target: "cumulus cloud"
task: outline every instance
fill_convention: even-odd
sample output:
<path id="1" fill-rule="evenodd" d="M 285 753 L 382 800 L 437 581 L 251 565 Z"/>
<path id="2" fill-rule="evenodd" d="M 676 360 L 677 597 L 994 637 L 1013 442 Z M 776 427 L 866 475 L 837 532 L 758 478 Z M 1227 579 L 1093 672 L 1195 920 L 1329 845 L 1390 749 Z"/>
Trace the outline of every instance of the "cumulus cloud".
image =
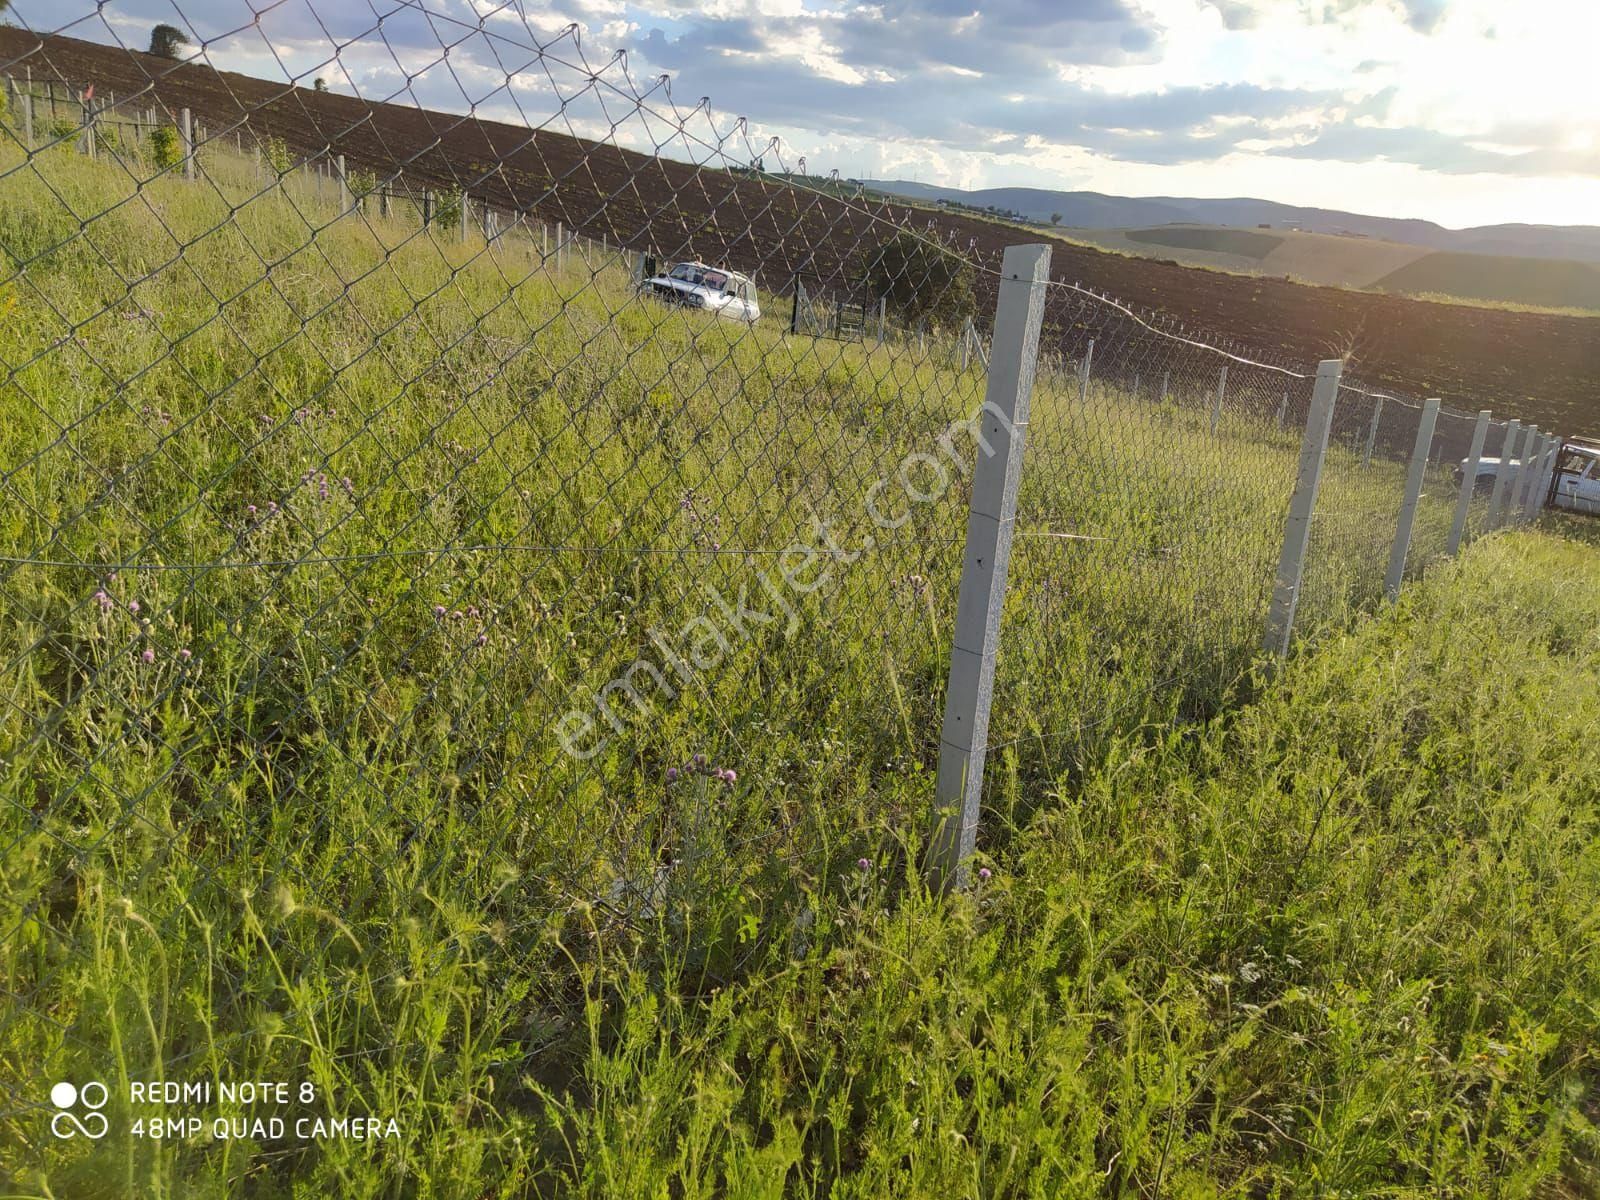
<path id="1" fill-rule="evenodd" d="M 674 140 L 671 123 L 629 108 L 615 49 L 641 89 L 668 72 L 678 106 L 709 95 L 715 116 L 693 154 L 720 144 L 736 115 L 788 141 L 787 161 L 850 147 L 874 161 L 1009 163 L 1013 177 L 968 179 L 980 183 L 1058 182 L 1063 161 L 1088 174 L 1096 163 L 1184 169 L 1254 158 L 1348 164 L 1404 164 L 1443 176 L 1488 172 L 1530 178 L 1595 172 L 1594 147 L 1548 121 L 1508 130 L 1490 105 L 1441 95 L 1418 64 L 1430 52 L 1436 79 L 1455 54 L 1484 45 L 1484 29 L 1512 22 L 1494 0 L 544 0 L 214 0 L 177 11 L 168 0 L 14 0 L 13 13 L 24 25 L 143 48 L 151 25 L 166 21 L 185 27 L 214 66 L 302 82 L 321 74 L 337 90 L 605 137 L 645 150 Z M 1016 179 L 1016 163 L 1054 164 L 1055 178 Z M 650 105 L 671 110 L 660 92 Z"/>

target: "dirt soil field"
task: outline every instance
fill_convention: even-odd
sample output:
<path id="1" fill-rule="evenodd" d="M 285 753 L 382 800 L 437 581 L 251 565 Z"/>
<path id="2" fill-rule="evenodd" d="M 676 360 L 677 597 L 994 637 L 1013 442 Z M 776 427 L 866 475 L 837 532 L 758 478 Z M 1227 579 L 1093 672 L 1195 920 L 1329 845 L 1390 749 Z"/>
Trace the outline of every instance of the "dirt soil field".
<path id="1" fill-rule="evenodd" d="M 189 107 L 211 137 L 275 136 L 296 152 L 345 154 L 350 166 L 389 174 L 398 164 L 413 187 L 465 188 L 471 196 L 629 246 L 723 261 L 758 274 L 762 287 L 782 293 L 797 270 L 832 288 L 854 278 L 891 223 L 930 232 L 995 267 L 1005 245 L 1047 236 L 978 219 L 895 204 L 851 202 L 764 177 L 704 169 L 550 132 L 305 89 L 63 37 L 0 27 L 0 73 L 47 78 L 117 94 L 119 105 Z M 1413 395 L 1437 395 L 1460 409 L 1493 408 L 1565 433 L 1600 434 L 1600 319 L 1442 304 L 1193 269 L 1165 261 L 1135 259 L 1056 240 L 1052 273 L 1238 345 L 1301 362 L 1348 353 L 1362 380 Z"/>

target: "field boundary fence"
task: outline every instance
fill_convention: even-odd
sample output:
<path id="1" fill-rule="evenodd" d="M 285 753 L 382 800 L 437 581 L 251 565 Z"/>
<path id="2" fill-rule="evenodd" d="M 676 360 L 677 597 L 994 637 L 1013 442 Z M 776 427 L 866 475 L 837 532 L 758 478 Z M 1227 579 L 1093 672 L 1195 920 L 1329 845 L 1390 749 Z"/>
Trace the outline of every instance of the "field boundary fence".
<path id="1" fill-rule="evenodd" d="M 71 1078 L 112 1070 L 84 1026 L 120 1002 L 98 974 L 111 896 L 168 946 L 175 989 L 206 976 L 195 930 L 229 927 L 305 964 L 378 945 L 397 976 L 419 978 L 394 899 L 449 887 L 473 913 L 486 960 L 544 1015 L 571 1011 L 571 963 L 549 938 L 583 923 L 671 939 L 714 980 L 734 976 L 774 915 L 891 865 L 957 887 L 1003 852 L 1005 833 L 1121 747 L 1215 718 L 1263 664 L 1402 595 L 1407 582 L 1477 539 L 1539 518 L 1561 439 L 1518 419 L 1364 381 L 1359 358 L 1254 352 L 1052 274 L 1049 244 L 1012 244 L 997 257 L 940 232 L 927 212 L 790 174 L 783 146 L 585 51 L 574 34 L 443 15 L 401 70 L 379 23 L 332 22 L 328 92 L 212 68 L 271 34 L 272 13 L 242 30 L 185 29 L 198 56 L 180 63 L 131 52 L 102 16 L 57 33 L 0 29 L 0 572 L 7 682 L 0 734 L 6 867 L 0 937 L 10 980 L 3 1057 Z M 679 261 L 755 280 L 762 317 L 728 320 L 717 282 L 672 305 L 641 285 Z M 203 1056 L 210 1030 L 178 1017 L 169 1035 L 126 1034 L 167 1065 Z M 20 1128 L 44 1101 L 10 1078 L 7 1120 Z M 287 1018 L 301 1031 L 350 997 L 328 995 Z M 267 895 L 283 920 L 261 933 Z"/>

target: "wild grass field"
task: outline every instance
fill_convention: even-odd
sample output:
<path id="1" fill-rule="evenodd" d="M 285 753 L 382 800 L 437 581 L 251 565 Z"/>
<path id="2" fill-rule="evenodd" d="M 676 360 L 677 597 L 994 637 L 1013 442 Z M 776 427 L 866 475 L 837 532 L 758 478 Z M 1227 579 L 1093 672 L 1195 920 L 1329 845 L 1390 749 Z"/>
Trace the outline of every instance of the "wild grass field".
<path id="1" fill-rule="evenodd" d="M 1241 407 L 1211 431 L 1203 382 L 1159 398 L 1048 375 L 1036 391 L 994 725 L 983 881 L 945 905 L 917 890 L 914 863 L 926 827 L 973 452 L 953 431 L 977 409 L 984 381 L 936 343 L 849 344 L 704 321 L 635 300 L 620 266 L 552 268 L 532 245 L 338 213 L 298 180 L 263 190 L 250 162 L 216 154 L 196 184 L 58 149 L 0 153 L 0 598 L 2 967 L 0 1168 L 17 1194 L 63 1197 L 895 1194 L 1058 1195 L 1088 1183 L 1127 1195 L 1392 1186 L 1553 1170 L 1581 1129 L 1571 1095 L 1592 986 L 1575 905 L 1593 880 L 1577 786 L 1592 779 L 1583 695 L 1553 720 L 1545 693 L 1564 658 L 1592 679 L 1592 591 L 1589 552 L 1530 535 L 1495 539 L 1382 621 L 1340 634 L 1373 601 L 1399 496 L 1400 466 L 1330 451 L 1330 510 L 1300 614 L 1313 654 L 1272 683 L 1253 669 L 1299 438 Z M 181 1112 L 129 1102 L 131 1081 L 273 1080 L 313 1089 L 281 1116 L 395 1118 L 392 1139 L 212 1138 L 209 1119 L 274 1113 L 212 1104 L 203 1131 L 139 1137 L 134 1122 Z M 95 1144 L 50 1136 L 51 1084 L 105 1081 L 110 1134 Z M 1481 654 L 1526 704 L 1481 713 L 1463 673 Z M 1449 498 L 1433 486 L 1416 561 L 1436 559 Z M 1571 960 L 1560 974 L 1517 957 L 1532 936 Z M 560 744 L 572 713 L 590 720 L 576 757 Z M 1543 824 L 1529 828 L 1520 797 L 1539 780 Z M 1385 721 L 1365 751 L 1356 731 L 1368 714 Z M 1421 716 L 1384 698 L 1405 683 Z M 739 597 L 767 618 L 725 616 Z"/>

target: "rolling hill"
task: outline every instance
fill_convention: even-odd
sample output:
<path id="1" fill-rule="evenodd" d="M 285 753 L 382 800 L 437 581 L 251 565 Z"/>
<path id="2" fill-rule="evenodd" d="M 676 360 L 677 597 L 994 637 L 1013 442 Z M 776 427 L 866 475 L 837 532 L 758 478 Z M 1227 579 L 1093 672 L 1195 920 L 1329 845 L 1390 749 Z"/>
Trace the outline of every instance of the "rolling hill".
<path id="1" fill-rule="evenodd" d="M 1429 221 L 1381 217 L 1336 210 L 1295 206 L 1254 198 L 1210 199 L 1171 197 L 1117 197 L 1094 192 L 1013 187 L 969 190 L 896 180 L 862 182 L 875 190 L 928 202 L 947 201 L 1020 213 L 1031 220 L 1050 224 L 1053 214 L 1060 214 L 1062 226 L 1089 229 L 1118 229 L 1174 223 L 1251 227 L 1266 224 L 1318 233 L 1376 238 L 1437 250 L 1600 263 L 1600 226 L 1561 226 L 1508 224 L 1453 230 Z"/>
<path id="2" fill-rule="evenodd" d="M 782 293 L 801 270 L 823 288 L 853 286 L 871 252 L 896 228 L 911 228 L 959 247 L 984 269 L 977 273 L 980 312 L 992 311 L 995 269 L 1005 246 L 1049 236 L 955 210 L 936 210 L 869 197 L 858 201 L 767 175 L 715 170 L 556 132 L 310 89 L 76 39 L 0 26 L 0 61 L 8 72 L 97 84 L 138 107 L 189 108 L 209 128 L 280 140 L 295 157 L 346 155 L 351 169 L 387 173 L 403 166 L 407 186 L 466 191 L 473 199 L 619 245 L 673 255 L 720 259 L 739 270 L 760 269 L 762 288 Z M 1397 296 L 1294 283 L 1283 277 L 1194 270 L 1174 262 L 1178 250 L 1134 258 L 1058 238 L 1052 240 L 1052 274 L 1242 349 L 1307 362 L 1336 353 L 1352 353 L 1352 369 L 1373 386 L 1442 397 L 1459 408 L 1512 408 L 1563 432 L 1600 433 L 1600 319 L 1421 302 Z M 0 260 L 0 276 L 20 265 Z"/>

